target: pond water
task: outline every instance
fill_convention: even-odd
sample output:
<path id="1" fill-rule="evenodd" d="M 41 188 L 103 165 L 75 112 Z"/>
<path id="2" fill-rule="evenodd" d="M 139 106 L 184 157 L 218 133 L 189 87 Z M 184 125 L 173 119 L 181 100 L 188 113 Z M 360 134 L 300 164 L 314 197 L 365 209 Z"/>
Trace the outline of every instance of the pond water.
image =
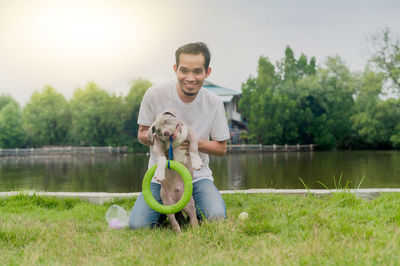
<path id="1" fill-rule="evenodd" d="M 304 188 L 300 178 L 304 181 L 309 188 L 323 188 L 322 183 L 330 188 L 343 187 L 348 181 L 350 188 L 357 187 L 362 179 L 361 188 L 400 188 L 400 151 L 331 151 L 327 152 L 315 151 L 311 152 L 244 153 L 229 154 L 223 157 L 211 157 L 210 165 L 214 175 L 216 185 L 220 190 L 235 189 L 264 188 Z M 57 157 L 16 157 L 0 158 L 0 191 L 9 191 L 25 189 L 33 189 L 43 191 L 108 192 L 134 192 L 141 191 L 141 183 L 146 170 L 148 157 L 144 155 L 132 155 L 120 156 L 89 155 L 85 156 Z M 341 179 L 341 185 L 337 184 Z"/>

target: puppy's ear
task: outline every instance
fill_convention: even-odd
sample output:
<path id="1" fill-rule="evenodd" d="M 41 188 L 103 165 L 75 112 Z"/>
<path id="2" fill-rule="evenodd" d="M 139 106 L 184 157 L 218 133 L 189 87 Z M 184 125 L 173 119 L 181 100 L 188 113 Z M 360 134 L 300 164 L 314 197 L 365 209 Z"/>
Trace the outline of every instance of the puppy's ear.
<path id="1" fill-rule="evenodd" d="M 174 116 L 175 118 L 176 116 L 176 112 L 175 108 L 171 107 L 167 109 L 162 113 L 166 114 L 170 114 Z"/>
<path id="2" fill-rule="evenodd" d="M 154 142 L 155 128 L 153 123 L 149 128 L 147 132 L 146 136 L 152 143 Z"/>

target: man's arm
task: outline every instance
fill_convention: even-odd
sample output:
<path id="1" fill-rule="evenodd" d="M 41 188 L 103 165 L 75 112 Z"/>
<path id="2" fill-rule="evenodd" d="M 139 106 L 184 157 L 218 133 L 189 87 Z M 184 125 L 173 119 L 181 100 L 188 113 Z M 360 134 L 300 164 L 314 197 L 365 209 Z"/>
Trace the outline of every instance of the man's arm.
<path id="1" fill-rule="evenodd" d="M 227 148 L 227 146 L 226 141 L 204 140 L 199 140 L 198 147 L 199 151 L 205 153 L 212 155 L 222 156 L 226 154 Z"/>
<path id="2" fill-rule="evenodd" d="M 147 126 L 139 125 L 138 136 L 138 141 L 143 144 L 148 146 L 153 144 L 150 139 L 148 139 L 146 135 L 148 130 L 150 127 L 151 126 Z"/>
<path id="3" fill-rule="evenodd" d="M 227 141 L 215 141 L 199 140 L 198 147 L 199 151 L 205 153 L 213 155 L 222 156 L 226 154 L 227 147 L 226 142 Z M 139 125 L 138 136 L 138 138 L 139 142 L 145 145 L 153 145 L 153 144 L 150 139 L 147 138 L 147 132 L 150 127 L 151 126 L 147 126 Z M 181 148 L 186 149 L 190 148 L 188 144 Z"/>

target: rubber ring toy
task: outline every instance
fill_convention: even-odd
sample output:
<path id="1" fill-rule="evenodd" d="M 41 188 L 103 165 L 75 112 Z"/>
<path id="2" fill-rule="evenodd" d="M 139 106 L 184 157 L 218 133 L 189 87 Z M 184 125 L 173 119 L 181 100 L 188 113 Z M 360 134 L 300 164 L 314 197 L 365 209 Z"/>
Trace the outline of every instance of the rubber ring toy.
<path id="1" fill-rule="evenodd" d="M 171 214 L 176 213 L 182 210 L 190 200 L 193 191 L 192 176 L 188 170 L 183 164 L 176 161 L 170 161 L 170 168 L 178 172 L 180 175 L 184 183 L 184 192 L 180 200 L 176 203 L 172 205 L 163 205 L 158 203 L 154 198 L 151 192 L 150 187 L 152 177 L 154 176 L 157 164 L 153 165 L 146 173 L 143 180 L 142 185 L 142 194 L 145 200 L 149 207 L 158 212 L 164 214 Z M 166 168 L 169 166 L 167 164 Z"/>

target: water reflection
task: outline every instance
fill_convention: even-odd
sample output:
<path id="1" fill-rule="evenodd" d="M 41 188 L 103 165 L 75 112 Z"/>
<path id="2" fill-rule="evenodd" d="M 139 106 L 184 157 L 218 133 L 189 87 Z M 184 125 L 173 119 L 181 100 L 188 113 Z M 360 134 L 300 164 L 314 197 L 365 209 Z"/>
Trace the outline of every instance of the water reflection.
<path id="1" fill-rule="evenodd" d="M 230 154 L 223 157 L 211 157 L 210 166 L 213 172 L 216 185 L 221 189 L 276 188 L 304 188 L 299 178 L 300 176 L 310 188 L 324 188 L 317 181 L 321 182 L 331 188 L 337 187 L 339 178 L 343 186 L 348 180 L 351 187 L 355 187 L 365 174 L 365 179 L 360 187 L 400 187 L 400 151 L 335 151 L 331 152 L 306 152 L 252 153 Z M 18 189 L 34 189 L 46 191 L 86 191 L 129 192 L 140 191 L 142 179 L 146 171 L 148 157 L 144 155 L 130 155 L 126 156 L 114 155 L 86 155 L 84 156 L 50 157 L 30 157 L 0 158 L 0 191 L 8 191 Z"/>
<path id="2" fill-rule="evenodd" d="M 86 156 L 52 157 L 41 157 L 9 158 L 0 160 L 0 191 L 31 188 L 39 190 L 52 191 L 96 191 L 119 192 L 137 191 L 141 186 L 141 176 L 143 176 L 146 170 L 144 166 L 148 160 L 143 156 L 126 157 L 122 156 L 104 156 L 100 155 L 93 156 L 90 155 Z"/>
<path id="3" fill-rule="evenodd" d="M 230 154 L 226 156 L 227 165 L 225 171 L 223 167 L 215 167 L 214 163 L 224 159 L 211 158 L 211 167 L 217 169 L 214 172 L 216 184 L 223 189 L 264 188 L 304 188 L 300 178 L 311 188 L 324 188 L 323 184 L 330 188 L 344 187 L 347 181 L 350 188 L 357 187 L 364 175 L 364 180 L 360 187 L 375 187 L 379 188 L 388 187 L 400 187 L 400 151 L 334 151 L 332 152 L 301 152 L 279 153 L 262 153 Z"/>

